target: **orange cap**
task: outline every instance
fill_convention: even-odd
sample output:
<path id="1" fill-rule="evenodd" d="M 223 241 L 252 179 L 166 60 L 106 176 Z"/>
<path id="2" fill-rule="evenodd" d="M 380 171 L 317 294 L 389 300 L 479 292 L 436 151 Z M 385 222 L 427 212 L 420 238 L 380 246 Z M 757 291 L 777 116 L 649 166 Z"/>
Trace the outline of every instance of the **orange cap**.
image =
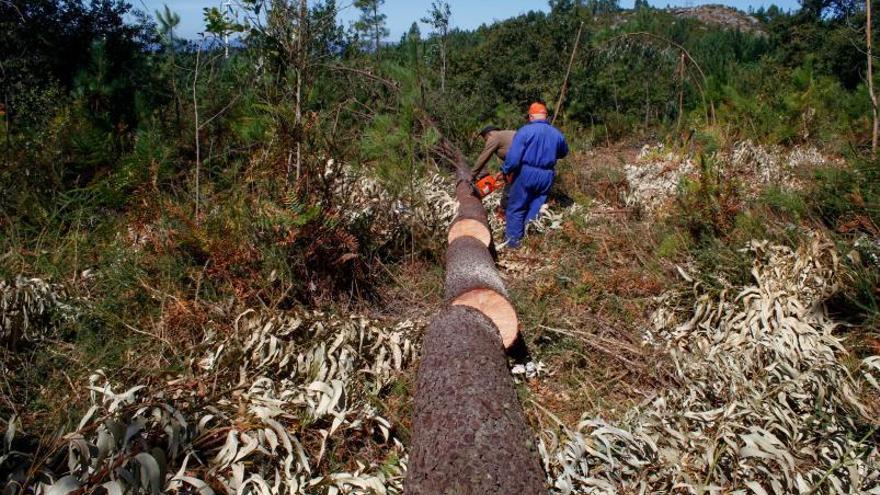
<path id="1" fill-rule="evenodd" d="M 547 115 L 548 113 L 547 107 L 543 104 L 537 102 L 532 104 L 529 108 L 529 115 L 536 115 L 540 114 Z"/>

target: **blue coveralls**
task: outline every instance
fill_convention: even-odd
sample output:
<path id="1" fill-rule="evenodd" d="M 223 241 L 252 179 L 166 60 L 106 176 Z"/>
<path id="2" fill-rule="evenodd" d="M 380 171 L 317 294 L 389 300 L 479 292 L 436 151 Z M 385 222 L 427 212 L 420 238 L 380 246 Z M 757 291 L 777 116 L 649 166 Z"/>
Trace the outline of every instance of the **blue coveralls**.
<path id="1" fill-rule="evenodd" d="M 555 165 L 558 159 L 564 158 L 569 152 L 568 146 L 562 133 L 545 120 L 538 120 L 530 123 L 519 129 L 507 154 L 501 171 L 506 174 L 512 174 L 516 177 L 511 187 L 506 212 L 506 235 L 508 246 L 517 247 L 523 238 L 526 224 L 536 218 L 547 198 L 555 177 Z"/>

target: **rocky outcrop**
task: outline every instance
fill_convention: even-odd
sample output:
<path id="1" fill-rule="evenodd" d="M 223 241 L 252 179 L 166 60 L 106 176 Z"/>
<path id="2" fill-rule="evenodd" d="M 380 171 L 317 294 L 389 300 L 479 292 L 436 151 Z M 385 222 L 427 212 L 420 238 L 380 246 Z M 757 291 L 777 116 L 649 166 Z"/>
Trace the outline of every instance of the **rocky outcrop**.
<path id="1" fill-rule="evenodd" d="M 720 27 L 726 29 L 740 31 L 766 37 L 766 32 L 758 19 L 752 16 L 735 9 L 721 5 L 701 5 L 703 6 L 680 8 L 672 8 L 668 10 L 672 15 L 681 18 L 686 18 L 695 19 L 706 24 Z"/>

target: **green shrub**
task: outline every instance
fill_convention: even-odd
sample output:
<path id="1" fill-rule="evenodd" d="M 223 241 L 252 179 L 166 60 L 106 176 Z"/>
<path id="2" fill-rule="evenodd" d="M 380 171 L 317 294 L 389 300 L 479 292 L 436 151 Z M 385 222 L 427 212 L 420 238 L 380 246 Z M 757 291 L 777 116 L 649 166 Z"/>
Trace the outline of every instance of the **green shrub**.
<path id="1" fill-rule="evenodd" d="M 699 174 L 696 179 L 684 179 L 680 185 L 677 198 L 679 209 L 678 221 L 689 231 L 695 240 L 700 241 L 706 238 L 713 238 L 727 235 L 741 209 L 740 185 L 734 180 L 723 176 L 722 169 L 714 158 L 701 155 L 698 160 Z"/>
<path id="2" fill-rule="evenodd" d="M 761 193 L 760 201 L 774 211 L 778 213 L 792 217 L 793 220 L 798 221 L 806 216 L 808 212 L 808 206 L 802 194 L 794 191 L 785 190 L 777 186 L 771 186 Z"/>
<path id="3" fill-rule="evenodd" d="M 657 249 L 656 253 L 659 258 L 668 259 L 675 259 L 685 252 L 688 246 L 687 240 L 678 232 L 673 231 L 665 235 L 662 239 Z"/>
<path id="4" fill-rule="evenodd" d="M 148 127 L 138 131 L 135 135 L 133 148 L 120 159 L 118 164 L 110 175 L 100 183 L 99 204 L 105 205 L 115 208 L 122 208 L 129 202 L 133 193 L 137 188 L 146 187 L 156 188 L 169 179 L 174 171 L 174 160 L 176 151 L 158 128 Z"/>
<path id="5" fill-rule="evenodd" d="M 816 171 L 816 190 L 811 196 L 810 205 L 827 225 L 833 228 L 843 227 L 847 230 L 866 228 L 874 231 L 880 223 L 880 161 L 872 161 L 857 159 L 853 168 L 826 168 Z M 854 222 L 866 225 L 842 225 Z"/>
<path id="6" fill-rule="evenodd" d="M 852 168 L 827 168 L 817 171 L 815 191 L 810 197 L 809 206 L 826 225 L 844 235 L 841 251 L 851 253 L 847 258 L 849 284 L 844 288 L 843 299 L 837 303 L 849 319 L 858 314 L 857 321 L 867 328 L 875 328 L 880 319 L 880 250 L 878 246 L 880 218 L 880 162 L 863 159 L 855 159 Z"/>
<path id="7" fill-rule="evenodd" d="M 697 273 L 711 274 L 711 276 L 703 281 L 710 286 L 722 289 L 728 284 L 744 286 L 752 283 L 752 257 L 743 251 L 744 244 L 716 238 L 705 238 L 691 250 L 698 268 Z"/>

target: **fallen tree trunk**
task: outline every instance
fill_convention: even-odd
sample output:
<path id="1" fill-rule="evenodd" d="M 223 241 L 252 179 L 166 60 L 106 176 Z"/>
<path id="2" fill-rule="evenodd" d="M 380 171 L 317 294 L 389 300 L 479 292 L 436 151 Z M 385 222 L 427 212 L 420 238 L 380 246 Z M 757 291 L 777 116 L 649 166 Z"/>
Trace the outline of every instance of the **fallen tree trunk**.
<path id="1" fill-rule="evenodd" d="M 502 279 L 495 266 L 494 260 L 484 244 L 476 238 L 466 236 L 458 239 L 450 244 L 447 253 L 445 293 L 446 302 L 454 306 L 468 306 L 480 311 L 492 320 L 498 329 L 505 348 L 509 348 L 514 342 L 518 334 L 518 320 L 514 307 L 510 302 Z"/>
<path id="2" fill-rule="evenodd" d="M 488 248 L 492 242 L 492 236 L 487 217 L 487 212 L 481 200 L 475 196 L 473 189 L 469 182 L 461 181 L 456 189 L 456 198 L 458 202 L 458 211 L 456 217 L 451 225 L 448 237 L 449 244 L 462 237 L 469 236 L 478 239 Z"/>
<path id="3" fill-rule="evenodd" d="M 532 437 L 526 425 L 496 328 L 488 318 L 473 309 L 457 306 L 442 311 L 428 328 L 424 338 L 415 399 L 413 438 L 405 490 L 408 495 L 499 495 L 519 494 L 528 495 L 546 494 L 544 477 Z"/>
<path id="4" fill-rule="evenodd" d="M 447 303 L 452 303 L 454 299 L 467 292 L 476 289 L 487 289 L 492 290 L 505 297 L 508 295 L 502 279 L 488 250 L 480 241 L 472 237 L 462 237 L 449 245 L 446 256 L 445 299 Z"/>
<path id="5" fill-rule="evenodd" d="M 408 495 L 546 495 L 543 472 L 508 370 L 505 349 L 513 344 L 518 334 L 517 316 L 489 250 L 491 238 L 486 211 L 470 183 L 470 172 L 462 154 L 449 140 L 441 139 L 437 153 L 455 167 L 458 180 L 456 191 L 459 207 L 457 218 L 450 230 L 446 267 L 446 307 L 435 317 L 424 338 L 415 401 L 412 444 L 404 493 Z"/>

